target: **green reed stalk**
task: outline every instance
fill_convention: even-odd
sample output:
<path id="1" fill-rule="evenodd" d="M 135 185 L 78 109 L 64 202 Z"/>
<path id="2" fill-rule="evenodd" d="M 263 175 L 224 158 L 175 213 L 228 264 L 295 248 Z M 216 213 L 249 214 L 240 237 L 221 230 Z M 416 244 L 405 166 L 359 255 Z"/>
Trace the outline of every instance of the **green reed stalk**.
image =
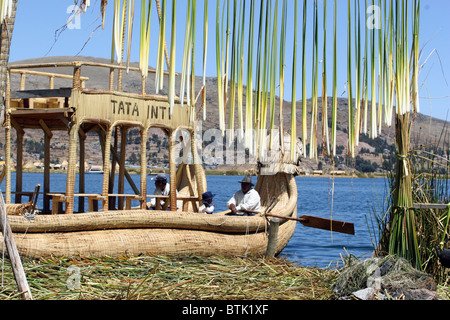
<path id="1" fill-rule="evenodd" d="M 369 63 L 368 48 L 369 40 L 368 33 L 369 35 L 369 30 L 366 22 L 365 35 L 365 43 L 364 66 L 364 70 L 363 74 L 364 82 L 363 88 L 364 92 L 363 117 L 363 126 L 362 124 L 363 129 L 363 133 L 367 135 L 368 111 L 368 93 L 369 89 L 368 85 L 369 69 Z M 368 21 L 368 12 L 367 14 L 368 9 L 367 0 L 365 0 L 365 21 Z"/>
<path id="2" fill-rule="evenodd" d="M 263 68 L 264 62 L 263 52 L 264 48 L 264 33 L 263 35 L 264 27 L 264 2 L 262 1 L 260 5 L 260 15 L 259 24 L 258 39 L 256 57 L 256 90 L 255 94 L 256 96 L 254 118 L 254 126 L 256 130 L 255 135 L 254 153 L 259 152 L 257 149 L 260 139 L 260 128 L 261 112 L 263 101 L 263 92 L 264 88 L 263 81 L 264 72 Z"/>
<path id="3" fill-rule="evenodd" d="M 132 35 L 133 28 L 134 16 L 135 0 L 132 0 L 128 8 L 127 28 L 127 68 L 130 68 L 129 67 L 131 51 Z M 128 69 L 127 70 L 128 73 Z"/>
<path id="4" fill-rule="evenodd" d="M 238 138 L 240 142 L 244 137 L 244 129 L 243 106 L 243 82 L 244 60 L 244 38 L 245 32 L 244 34 L 245 28 L 245 2 L 241 0 L 240 5 L 239 33 L 239 37 L 238 53 L 239 53 L 237 65 L 237 88 L 238 110 L 238 121 L 239 125 Z"/>
<path id="5" fill-rule="evenodd" d="M 303 28 L 302 30 L 303 34 L 302 41 L 302 140 L 305 144 L 307 140 L 307 107 L 306 84 L 306 40 L 307 18 L 307 0 L 304 0 L 303 5 Z M 291 156 L 293 157 L 292 151 L 294 147 L 292 142 L 294 141 L 291 133 Z M 294 55 L 296 55 L 296 44 L 297 40 L 295 35 L 294 51 Z M 296 5 L 295 14 L 295 26 L 297 22 L 297 7 Z M 306 157 L 306 146 L 303 148 L 304 152 L 304 157 Z"/>
<path id="6" fill-rule="evenodd" d="M 348 137 L 349 141 L 348 142 L 349 154 L 351 157 L 355 157 L 354 128 L 353 101 L 352 90 L 352 47 L 351 41 L 352 37 L 351 18 L 351 7 L 350 0 L 348 0 L 348 23 L 347 46 L 347 55 L 348 61 L 347 65 L 348 75 L 348 118 L 349 125 L 348 126 Z"/>
<path id="7" fill-rule="evenodd" d="M 218 97 L 219 119 L 219 127 L 223 135 L 225 132 L 224 102 L 223 95 L 223 84 L 221 68 L 221 44 L 220 21 L 220 0 L 217 0 L 216 19 L 216 59 L 217 75 Z"/>
<path id="8" fill-rule="evenodd" d="M 176 0 L 173 0 L 172 5 L 172 15 L 171 38 L 170 60 L 169 77 L 169 85 L 168 92 L 169 106 L 170 114 L 172 114 L 173 109 L 174 105 L 175 95 L 175 77 L 176 43 Z"/>
<path id="9" fill-rule="evenodd" d="M 122 54 L 123 42 L 122 31 L 124 27 L 125 22 L 126 6 L 127 4 L 125 0 L 121 5 L 121 0 L 115 0 L 114 3 L 113 29 L 113 37 L 112 46 L 111 61 L 113 62 L 117 56 L 117 63 L 121 64 L 122 60 Z"/>
<path id="10" fill-rule="evenodd" d="M 197 0 L 193 0 L 192 5 L 191 31 L 191 40 L 190 75 L 190 81 L 187 83 L 190 87 L 190 99 L 189 104 L 191 108 L 191 123 L 193 123 L 195 119 L 194 114 L 195 116 L 195 102 L 196 104 L 195 97 L 196 93 L 195 82 L 195 56 L 196 58 L 195 51 L 195 45 L 196 41 L 195 37 L 196 33 L 196 20 L 197 4 Z"/>
<path id="11" fill-rule="evenodd" d="M 184 104 L 185 89 L 186 83 L 187 74 L 188 66 L 187 68 L 190 48 L 191 44 L 190 37 L 191 17 L 192 7 L 192 0 L 187 0 L 186 13 L 185 37 L 184 42 L 183 58 L 182 63 L 182 68 L 180 84 L 180 98 L 181 106 L 185 105 Z"/>
<path id="12" fill-rule="evenodd" d="M 332 149 L 331 149 L 333 159 L 336 155 L 336 140 L 337 118 L 337 4 L 338 0 L 334 0 L 334 7 L 333 30 L 333 93 L 332 108 L 331 141 Z"/>
<path id="13" fill-rule="evenodd" d="M 159 91 L 163 89 L 164 81 L 164 58 L 165 38 L 166 22 L 166 18 L 167 0 L 163 0 L 161 10 L 160 31 L 159 35 L 158 48 L 158 54 L 156 72 L 155 83 L 156 95 Z"/>
<path id="14" fill-rule="evenodd" d="M 187 69 L 187 79 L 186 83 L 187 101 L 188 106 L 194 109 L 195 105 L 195 45 L 196 15 L 197 9 L 196 11 L 197 4 L 196 0 L 192 0 L 191 16 L 190 20 L 191 22 L 189 38 L 189 45 Z M 193 109 L 190 115 L 194 116 L 194 111 Z"/>
<path id="15" fill-rule="evenodd" d="M 203 79 L 202 83 L 205 88 L 206 84 L 206 73 L 208 43 L 208 24 L 209 26 L 208 17 L 208 1 L 210 0 L 204 0 L 204 13 L 203 44 Z M 202 103 L 203 109 L 203 121 L 206 121 L 206 108 L 207 110 L 206 101 L 206 94 L 203 94 L 203 99 Z"/>
<path id="16" fill-rule="evenodd" d="M 231 72 L 230 85 L 230 100 L 229 98 L 230 103 L 228 124 L 229 134 L 229 141 L 231 144 L 234 140 L 234 134 L 235 114 L 236 92 L 236 71 L 238 62 L 237 61 L 237 22 L 236 24 L 237 16 L 237 0 L 234 0 L 233 9 L 232 33 L 231 52 L 231 69 L 230 74 Z"/>
<path id="17" fill-rule="evenodd" d="M 247 75 L 246 102 L 245 134 L 245 144 L 246 148 L 250 151 L 250 154 L 253 154 L 253 89 L 253 69 L 254 41 L 254 32 L 255 0 L 251 0 L 250 7 L 249 25 L 248 48 Z"/>
<path id="18" fill-rule="evenodd" d="M 291 114 L 291 126 L 290 153 L 291 163 L 296 161 L 295 149 L 296 135 L 296 79 L 297 57 L 297 16 L 298 0 L 295 0 L 294 23 L 294 38 L 293 47 L 292 84 L 292 91 Z M 304 21 L 306 16 L 306 0 L 304 0 L 304 8 L 303 6 L 304 14 Z M 306 22 L 304 22 L 304 33 L 306 28 Z M 304 94 L 303 99 L 306 99 L 306 93 Z M 303 116 L 305 116 L 306 112 L 304 109 Z M 303 46 L 304 48 L 305 41 L 304 39 Z M 304 67 L 305 63 L 303 60 L 303 67 Z M 305 55 L 303 53 L 303 58 L 304 60 Z M 306 126 L 303 130 L 306 131 Z M 303 85 L 306 86 L 305 82 Z M 304 91 L 306 92 L 305 88 Z M 302 137 L 305 138 L 306 136 Z"/>
<path id="19" fill-rule="evenodd" d="M 376 30 L 375 26 L 372 26 L 371 39 L 371 101 L 371 124 L 370 137 L 374 140 L 377 136 L 377 111 L 376 90 L 376 81 L 375 74 L 376 62 L 375 58 L 376 52 L 375 38 Z M 372 0 L 372 6 L 375 7 L 375 0 Z"/>
<path id="20" fill-rule="evenodd" d="M 317 0 L 314 0 L 313 28 L 313 50 L 312 73 L 312 92 L 311 115 L 311 121 L 310 148 L 309 152 L 311 160 L 313 158 L 317 159 L 317 113 L 318 115 L 317 107 L 318 67 L 318 9 L 318 5 Z"/>
<path id="21" fill-rule="evenodd" d="M 261 47 L 262 51 L 263 66 L 262 81 L 261 106 L 258 119 L 259 125 L 258 136 L 259 134 L 258 145 L 260 158 L 262 158 L 266 149 L 266 133 L 267 119 L 268 99 L 268 95 L 270 79 L 270 45 L 272 38 L 270 30 L 271 20 L 271 1 L 266 1 L 266 12 L 264 37 L 263 46 Z"/>
<path id="22" fill-rule="evenodd" d="M 356 114 L 355 118 L 354 139 L 355 146 L 359 145 L 360 126 L 361 108 L 361 38 L 360 7 L 359 1 L 355 1 L 355 55 L 355 104 Z"/>
<path id="23" fill-rule="evenodd" d="M 269 131 L 270 129 L 269 150 L 272 150 L 273 132 L 275 121 L 276 84 L 276 82 L 278 73 L 277 73 L 278 43 L 278 0 L 275 0 L 274 14 L 273 25 L 272 39 L 271 60 L 270 93 L 270 124 Z"/>
<path id="24" fill-rule="evenodd" d="M 387 97 L 386 98 L 386 113 L 385 115 L 386 125 L 391 126 L 392 124 L 393 109 L 394 91 L 394 80 L 395 82 L 393 71 L 393 53 L 394 23 L 394 17 L 393 15 L 394 11 L 393 0 L 390 0 L 388 20 L 386 26 L 386 35 L 387 57 L 386 84 Z"/>
<path id="25" fill-rule="evenodd" d="M 227 6 L 226 15 L 226 27 L 225 34 L 226 32 L 225 40 L 226 38 L 225 47 L 225 53 L 224 58 L 225 56 L 224 65 L 224 97 L 223 95 L 224 103 L 224 113 L 226 116 L 226 111 L 228 103 L 228 85 L 229 81 L 230 59 L 230 6 L 230 0 L 226 0 L 225 2 Z"/>
<path id="26" fill-rule="evenodd" d="M 378 0 L 379 9 L 379 13 L 378 17 L 379 25 L 379 29 L 377 30 L 378 36 L 378 77 L 377 75 L 378 83 L 378 96 L 377 98 L 378 102 L 377 125 L 378 133 L 380 135 L 383 122 L 383 98 L 382 100 L 383 92 L 382 76 L 383 62 L 383 58 L 382 54 L 383 48 L 383 37 L 382 39 L 383 31 L 382 33 L 383 28 L 381 15 L 382 9 L 382 0 Z"/>
<path id="27" fill-rule="evenodd" d="M 284 153 L 284 125 L 283 123 L 284 119 L 283 112 L 284 92 L 285 84 L 284 86 L 285 70 L 286 34 L 287 24 L 287 0 L 283 0 L 282 19 L 281 25 L 280 46 L 280 63 L 279 70 L 280 74 L 279 76 L 280 80 L 279 99 L 280 100 L 279 105 L 279 142 L 282 153 Z"/>
<path id="28" fill-rule="evenodd" d="M 323 19 L 323 63 L 322 68 L 323 66 L 322 75 L 322 128 L 323 150 L 323 155 L 330 154 L 329 130 L 328 129 L 328 104 L 327 81 L 327 0 L 324 0 Z"/>
<path id="29" fill-rule="evenodd" d="M 147 78 L 148 74 L 148 69 L 150 38 L 151 16 L 152 0 L 148 1 L 141 0 L 141 13 L 140 36 L 140 60 L 139 58 L 141 74 L 143 78 Z"/>
<path id="30" fill-rule="evenodd" d="M 420 0 L 415 0 L 413 5 L 413 53 L 412 51 L 413 57 L 412 59 L 413 63 L 413 84 L 412 91 L 413 111 L 418 113 L 420 112 L 419 93 L 419 62 L 420 50 L 419 46 L 420 24 Z"/>

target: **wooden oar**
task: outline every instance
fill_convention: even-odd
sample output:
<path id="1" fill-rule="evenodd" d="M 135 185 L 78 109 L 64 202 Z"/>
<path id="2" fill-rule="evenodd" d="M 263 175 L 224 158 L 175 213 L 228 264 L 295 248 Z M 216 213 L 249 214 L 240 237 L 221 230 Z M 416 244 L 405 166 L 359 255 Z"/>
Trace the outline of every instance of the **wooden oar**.
<path id="1" fill-rule="evenodd" d="M 301 217 L 297 218 L 279 215 L 272 214 L 266 213 L 265 216 L 269 217 L 273 217 L 281 219 L 292 220 L 300 222 L 303 225 L 307 227 L 315 228 L 330 231 L 353 235 L 355 234 L 354 228 L 354 224 L 352 223 L 333 220 L 317 217 L 306 215 L 302 215 Z M 253 214 L 262 214 L 260 211 L 245 210 L 245 212 Z"/>
<path id="2" fill-rule="evenodd" d="M 301 217 L 297 218 L 278 215 L 270 214 L 265 214 L 265 216 L 278 218 L 282 219 L 298 221 L 304 226 L 314 228 L 332 231 L 347 234 L 354 235 L 355 233 L 354 228 L 354 224 L 352 223 L 345 222 L 327 219 L 306 215 L 302 215 Z"/>

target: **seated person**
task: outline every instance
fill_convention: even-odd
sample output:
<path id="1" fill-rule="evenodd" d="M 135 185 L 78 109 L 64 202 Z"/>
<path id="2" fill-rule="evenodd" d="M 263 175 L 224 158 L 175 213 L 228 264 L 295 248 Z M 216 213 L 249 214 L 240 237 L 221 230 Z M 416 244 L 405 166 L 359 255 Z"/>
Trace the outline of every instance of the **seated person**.
<path id="1" fill-rule="evenodd" d="M 242 181 L 238 181 L 241 183 L 241 190 L 237 191 L 233 196 L 227 203 L 227 207 L 231 210 L 230 214 L 243 216 L 244 215 L 254 215 L 255 212 L 259 212 L 261 210 L 260 197 L 258 192 L 254 189 L 252 189 L 253 184 L 251 176 L 246 176 Z"/>
<path id="2" fill-rule="evenodd" d="M 199 209 L 199 213 L 213 214 L 215 209 L 215 205 L 212 202 L 214 196 L 216 196 L 209 191 L 202 194 L 202 201 L 201 199 L 202 204 Z"/>
<path id="3" fill-rule="evenodd" d="M 161 173 L 162 174 L 158 174 L 155 178 L 152 178 L 153 181 L 155 181 L 155 188 L 154 195 L 170 196 L 170 185 L 171 184 L 167 183 L 167 178 L 165 174 Z M 156 198 L 152 198 L 150 202 L 148 203 L 147 204 L 147 208 L 155 210 L 156 206 Z M 163 208 L 165 203 L 165 201 L 161 199 L 160 204 L 161 208 Z M 177 208 L 181 208 L 181 202 L 177 200 Z M 178 197 L 178 193 L 177 191 L 177 195 Z"/>

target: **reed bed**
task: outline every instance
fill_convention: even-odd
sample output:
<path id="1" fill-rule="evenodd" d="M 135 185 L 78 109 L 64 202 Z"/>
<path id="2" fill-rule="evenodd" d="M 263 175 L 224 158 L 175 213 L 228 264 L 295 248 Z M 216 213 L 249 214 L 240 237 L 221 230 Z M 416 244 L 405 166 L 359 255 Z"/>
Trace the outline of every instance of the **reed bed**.
<path id="1" fill-rule="evenodd" d="M 331 300 L 333 292 L 332 288 L 338 274 L 336 270 L 302 267 L 283 259 L 205 257 L 193 256 L 174 257 L 158 256 L 125 256 L 116 258 L 107 257 L 99 258 L 80 257 L 76 258 L 44 258 L 36 260 L 26 259 L 22 262 L 34 300 L 198 300 Z M 3 275 L 3 285 L 0 291 L 0 300 L 20 300 L 9 262 L 5 261 Z"/>

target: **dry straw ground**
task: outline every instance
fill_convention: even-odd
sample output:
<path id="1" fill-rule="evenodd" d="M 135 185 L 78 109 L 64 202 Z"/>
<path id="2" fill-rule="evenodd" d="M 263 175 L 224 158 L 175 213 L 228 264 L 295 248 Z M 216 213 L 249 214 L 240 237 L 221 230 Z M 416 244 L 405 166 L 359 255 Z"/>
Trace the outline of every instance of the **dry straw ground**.
<path id="1" fill-rule="evenodd" d="M 23 262 L 33 299 L 72 300 L 216 300 L 326 300 L 331 298 L 333 293 L 332 287 L 338 273 L 334 270 L 328 270 L 301 267 L 283 259 L 237 258 L 212 257 L 208 258 L 194 256 L 182 257 L 141 256 L 143 257 L 97 258 L 89 258 L 79 257 L 75 259 L 63 258 L 52 258 L 36 260 L 27 260 Z M 3 286 L 0 291 L 0 300 L 16 300 L 20 298 L 8 260 L 5 260 L 3 271 Z"/>

